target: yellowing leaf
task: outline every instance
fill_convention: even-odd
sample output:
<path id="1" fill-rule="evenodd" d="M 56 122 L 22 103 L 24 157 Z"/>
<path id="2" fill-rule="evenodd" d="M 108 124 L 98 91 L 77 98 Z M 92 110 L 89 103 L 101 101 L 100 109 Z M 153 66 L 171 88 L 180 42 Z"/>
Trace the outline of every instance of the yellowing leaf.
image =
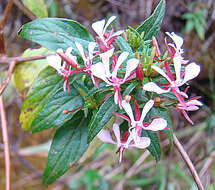
<path id="1" fill-rule="evenodd" d="M 48 12 L 45 4 L 43 0 L 24 0 L 23 3 L 25 7 L 26 7 L 39 18 L 41 18 L 48 17 Z"/>
<path id="2" fill-rule="evenodd" d="M 16 65 L 13 75 L 13 77 L 14 83 L 17 89 L 22 93 L 26 93 L 28 89 L 31 85 L 34 80 L 38 75 L 40 71 L 44 69 L 48 64 L 45 58 L 40 60 L 30 61 L 19 63 L 21 64 Z M 23 53 L 23 57 L 28 57 L 46 54 L 51 53 L 45 48 L 41 48 L 37 49 L 28 49 Z"/>

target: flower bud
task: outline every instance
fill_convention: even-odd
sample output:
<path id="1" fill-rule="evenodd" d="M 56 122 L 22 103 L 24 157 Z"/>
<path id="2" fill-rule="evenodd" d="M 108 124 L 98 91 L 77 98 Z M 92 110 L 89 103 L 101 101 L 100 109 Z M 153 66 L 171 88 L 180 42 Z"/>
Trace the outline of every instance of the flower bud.
<path id="1" fill-rule="evenodd" d="M 131 98 L 131 96 L 129 95 L 127 95 L 123 98 L 128 102 L 130 102 Z"/>

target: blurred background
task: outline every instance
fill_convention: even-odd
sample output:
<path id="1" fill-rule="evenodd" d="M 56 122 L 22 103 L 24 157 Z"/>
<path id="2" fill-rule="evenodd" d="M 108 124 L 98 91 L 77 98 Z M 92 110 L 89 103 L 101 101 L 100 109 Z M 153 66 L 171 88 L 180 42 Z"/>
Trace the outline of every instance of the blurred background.
<path id="1" fill-rule="evenodd" d="M 26 95 L 25 93 L 21 93 L 15 89 L 13 79 L 4 93 L 8 122 L 11 154 L 12 190 L 35 190 L 46 189 L 55 190 L 72 189 L 103 190 L 109 189 L 120 190 L 124 189 L 133 190 L 162 190 L 166 189 L 171 190 L 178 190 L 197 189 L 191 176 L 186 166 L 178 152 L 173 148 L 171 150 L 165 136 L 160 136 L 163 152 L 161 161 L 156 163 L 152 157 L 146 152 L 138 150 L 133 150 L 125 152 L 123 163 L 118 164 L 118 159 L 115 153 L 116 148 L 108 144 L 104 144 L 96 148 L 96 152 L 92 148 L 88 151 L 93 153 L 88 159 L 82 158 L 82 162 L 75 165 L 62 177 L 53 184 L 47 187 L 41 184 L 41 177 L 45 166 L 52 135 L 52 131 L 48 130 L 33 134 L 23 131 L 19 123 L 19 116 L 22 102 Z M 174 110 L 170 111 L 173 120 L 173 124 L 176 134 L 180 139 L 194 164 L 206 189 L 211 190 L 215 190 L 215 134 L 214 130 L 215 124 L 215 8 L 215 0 L 167 0 L 166 11 L 162 26 L 157 38 L 161 49 L 164 51 L 164 39 L 166 31 L 174 32 L 184 37 L 184 57 L 201 65 L 201 74 L 191 85 L 189 92 L 190 97 L 200 95 L 204 106 L 198 111 L 190 114 L 195 125 L 191 127 L 180 114 Z M 36 11 L 33 9 L 31 0 L 15 0 L 4 30 L 7 54 L 10 56 L 20 56 L 26 48 L 38 48 L 39 46 L 31 42 L 18 37 L 17 32 L 22 25 L 38 17 L 62 17 L 76 20 L 88 28 L 92 35 L 94 34 L 91 28 L 91 23 L 96 20 L 106 18 L 113 14 L 118 16 L 117 23 L 118 27 L 124 28 L 128 26 L 136 27 L 151 15 L 159 0 L 43 0 L 38 0 L 38 6 L 43 1 L 45 6 L 39 6 Z M 0 189 L 4 189 L 5 180 L 4 167 L 4 157 L 2 140 L 2 136 L 0 131 Z M 1 19 L 8 0 L 0 0 L 0 19 Z M 0 76 L 4 79 L 7 73 L 7 66 L 0 65 Z"/>

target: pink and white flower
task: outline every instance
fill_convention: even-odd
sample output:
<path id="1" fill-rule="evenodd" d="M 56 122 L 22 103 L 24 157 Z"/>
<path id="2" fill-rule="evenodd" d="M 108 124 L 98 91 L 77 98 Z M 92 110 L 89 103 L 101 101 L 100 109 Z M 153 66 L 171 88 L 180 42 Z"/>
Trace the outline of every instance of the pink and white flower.
<path id="1" fill-rule="evenodd" d="M 131 130 L 135 129 L 137 132 L 139 137 L 141 135 L 141 131 L 144 130 L 158 131 L 163 130 L 167 127 L 167 122 L 166 120 L 162 118 L 157 118 L 155 119 L 150 123 L 143 122 L 148 112 L 150 111 L 154 104 L 154 102 L 153 100 L 149 100 L 145 105 L 142 111 L 142 113 L 140 116 L 140 110 L 138 105 L 136 101 L 135 102 L 135 118 L 130 104 L 130 103 L 125 100 L 122 101 L 122 106 L 124 110 L 125 110 L 129 117 L 129 118 L 122 114 L 117 113 L 113 113 L 116 115 L 128 121 L 131 125 L 130 130 Z"/>
<path id="2" fill-rule="evenodd" d="M 92 74 L 97 77 L 101 79 L 109 85 L 111 85 L 114 87 L 115 95 L 114 93 L 114 98 L 115 104 L 119 104 L 119 105 L 121 109 L 122 96 L 121 98 L 120 90 L 120 86 L 127 81 L 132 78 L 135 73 L 132 73 L 136 68 L 138 66 L 139 60 L 135 58 L 130 59 L 127 61 L 126 70 L 124 77 L 125 78 L 119 78 L 117 74 L 121 65 L 127 58 L 129 54 L 128 52 L 124 52 L 120 54 L 118 58 L 114 55 L 113 57 L 114 48 L 111 49 L 101 54 L 100 55 L 102 62 L 97 63 L 93 65 L 92 64 L 91 70 Z M 112 56 L 113 56 L 112 69 L 112 74 L 110 71 L 110 65 L 109 61 Z"/>
<path id="3" fill-rule="evenodd" d="M 92 42 L 89 43 L 88 48 L 88 53 L 89 51 L 88 57 L 84 50 L 82 45 L 80 43 L 76 42 L 75 41 L 76 46 L 79 51 L 82 58 L 84 62 L 85 67 L 82 69 L 83 71 L 88 73 L 92 80 L 94 85 L 95 85 L 96 81 L 95 83 L 95 78 L 92 73 L 91 71 L 91 67 L 93 63 L 94 54 L 94 50 L 96 46 L 96 43 Z"/>
<path id="4" fill-rule="evenodd" d="M 171 91 L 176 92 L 181 95 L 187 98 L 188 97 L 186 93 L 180 91 L 178 87 L 182 86 L 183 85 L 192 79 L 198 76 L 200 72 L 200 65 L 197 64 L 193 62 L 186 66 L 184 71 L 185 72 L 181 73 L 181 69 L 180 65 L 174 64 L 176 75 L 176 81 L 174 78 L 172 74 L 168 65 L 165 65 L 166 73 L 159 67 L 155 65 L 152 66 L 153 69 L 164 77 L 168 82 L 168 84 L 163 86 L 164 87 L 159 87 L 156 83 L 152 82 L 146 83 L 143 87 L 144 90 L 147 91 L 154 92 L 158 94 L 167 93 Z"/>
<path id="5" fill-rule="evenodd" d="M 72 49 L 71 47 L 67 49 L 65 53 L 64 53 L 62 49 L 58 49 L 56 55 L 51 55 L 46 58 L 47 62 L 48 62 L 49 66 L 53 67 L 58 73 L 58 74 L 63 76 L 65 81 L 64 80 L 64 84 L 63 86 L 65 92 L 66 90 L 66 86 L 68 89 L 68 93 L 70 93 L 70 88 L 69 81 L 68 79 L 71 74 L 75 74 L 78 73 L 76 69 L 71 69 L 71 66 L 77 67 L 78 65 L 77 61 L 77 57 L 71 55 Z M 67 64 L 67 63 L 71 65 L 69 67 Z"/>
<path id="6" fill-rule="evenodd" d="M 104 19 L 99 21 L 94 22 L 92 25 L 93 30 L 97 33 L 98 37 L 97 40 L 99 49 L 102 51 L 106 51 L 106 50 L 110 49 L 112 43 L 117 37 L 123 33 L 123 31 L 122 30 L 116 31 L 114 34 L 113 28 L 108 34 L 106 31 L 108 27 L 116 18 L 116 16 L 111 16 L 108 20 L 106 24 Z"/>
<path id="7" fill-rule="evenodd" d="M 126 148 L 131 148 L 135 147 L 140 149 L 144 149 L 148 147 L 150 144 L 150 138 L 146 137 L 139 137 L 137 141 L 136 135 L 134 130 L 129 134 L 127 131 L 125 132 L 121 138 L 120 130 L 120 126 L 119 128 L 120 123 L 116 122 L 113 126 L 113 131 L 116 141 L 112 139 L 111 133 L 107 130 L 102 129 L 97 136 L 100 140 L 106 143 L 116 144 L 119 149 L 119 162 L 121 162 L 123 153 Z"/>
<path id="8" fill-rule="evenodd" d="M 167 44 L 169 45 L 175 50 L 171 52 L 170 52 L 173 58 L 173 62 L 177 62 L 179 64 L 187 64 L 188 62 L 188 60 L 184 60 L 183 56 L 182 55 L 184 52 L 183 48 L 182 50 L 183 41 L 184 41 L 182 37 L 178 35 L 173 32 L 169 33 L 170 32 L 166 32 L 167 35 L 172 38 L 172 39 L 174 43 L 175 44 L 171 43 Z"/>

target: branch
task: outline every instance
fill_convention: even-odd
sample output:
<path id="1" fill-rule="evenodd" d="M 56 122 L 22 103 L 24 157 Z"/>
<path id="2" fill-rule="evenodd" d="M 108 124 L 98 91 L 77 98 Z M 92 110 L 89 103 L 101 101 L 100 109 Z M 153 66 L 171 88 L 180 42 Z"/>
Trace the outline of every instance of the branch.
<path id="1" fill-rule="evenodd" d="M 3 85 L 0 86 L 0 97 L 8 85 L 10 80 L 16 64 L 16 62 L 11 62 L 11 63 L 8 70 L 8 74 L 3 84 Z"/>
<path id="2" fill-rule="evenodd" d="M 7 18 L 9 14 L 11 8 L 13 4 L 13 0 L 8 0 L 8 3 L 6 7 L 4 13 L 2 21 L 1 19 L 0 27 L 0 31 L 4 28 Z"/>
<path id="3" fill-rule="evenodd" d="M 1 94 L 0 99 L 0 106 L 1 122 L 2 132 L 4 147 L 5 163 L 6 182 L 6 185 L 5 190 L 10 190 L 10 155 L 9 142 L 7 126 L 7 122 L 6 115 L 5 111 L 4 104 L 3 96 Z M 0 80 L 0 88 L 1 86 L 1 78 Z"/>
<path id="4" fill-rule="evenodd" d="M 32 20 L 35 20 L 37 17 L 27 8 L 18 0 L 14 0 L 14 4 L 29 18 Z"/>
<path id="5" fill-rule="evenodd" d="M 173 141 L 177 149 L 180 153 L 182 157 L 187 165 L 190 171 L 197 186 L 199 190 L 204 190 L 204 188 L 201 182 L 197 172 L 193 164 L 188 155 L 179 141 L 175 134 L 173 134 Z"/>
<path id="6" fill-rule="evenodd" d="M 10 64 L 12 62 L 16 62 L 16 63 L 28 61 L 32 61 L 46 58 L 48 56 L 52 54 L 47 54 L 45 55 L 41 55 L 29 57 L 20 57 L 22 56 L 14 57 L 10 57 L 4 56 L 0 57 L 0 64 Z"/>
<path id="7" fill-rule="evenodd" d="M 12 74 L 17 63 L 18 64 L 20 62 L 31 61 L 36 60 L 43 59 L 50 55 L 51 54 L 46 54 L 48 55 L 43 55 L 28 57 L 13 57 L 9 58 L 6 56 L 4 56 L 0 57 L 0 64 L 9 64 L 8 74 L 3 84 L 0 88 L 0 95 L 2 95 L 2 94 L 8 85 L 10 81 Z"/>

